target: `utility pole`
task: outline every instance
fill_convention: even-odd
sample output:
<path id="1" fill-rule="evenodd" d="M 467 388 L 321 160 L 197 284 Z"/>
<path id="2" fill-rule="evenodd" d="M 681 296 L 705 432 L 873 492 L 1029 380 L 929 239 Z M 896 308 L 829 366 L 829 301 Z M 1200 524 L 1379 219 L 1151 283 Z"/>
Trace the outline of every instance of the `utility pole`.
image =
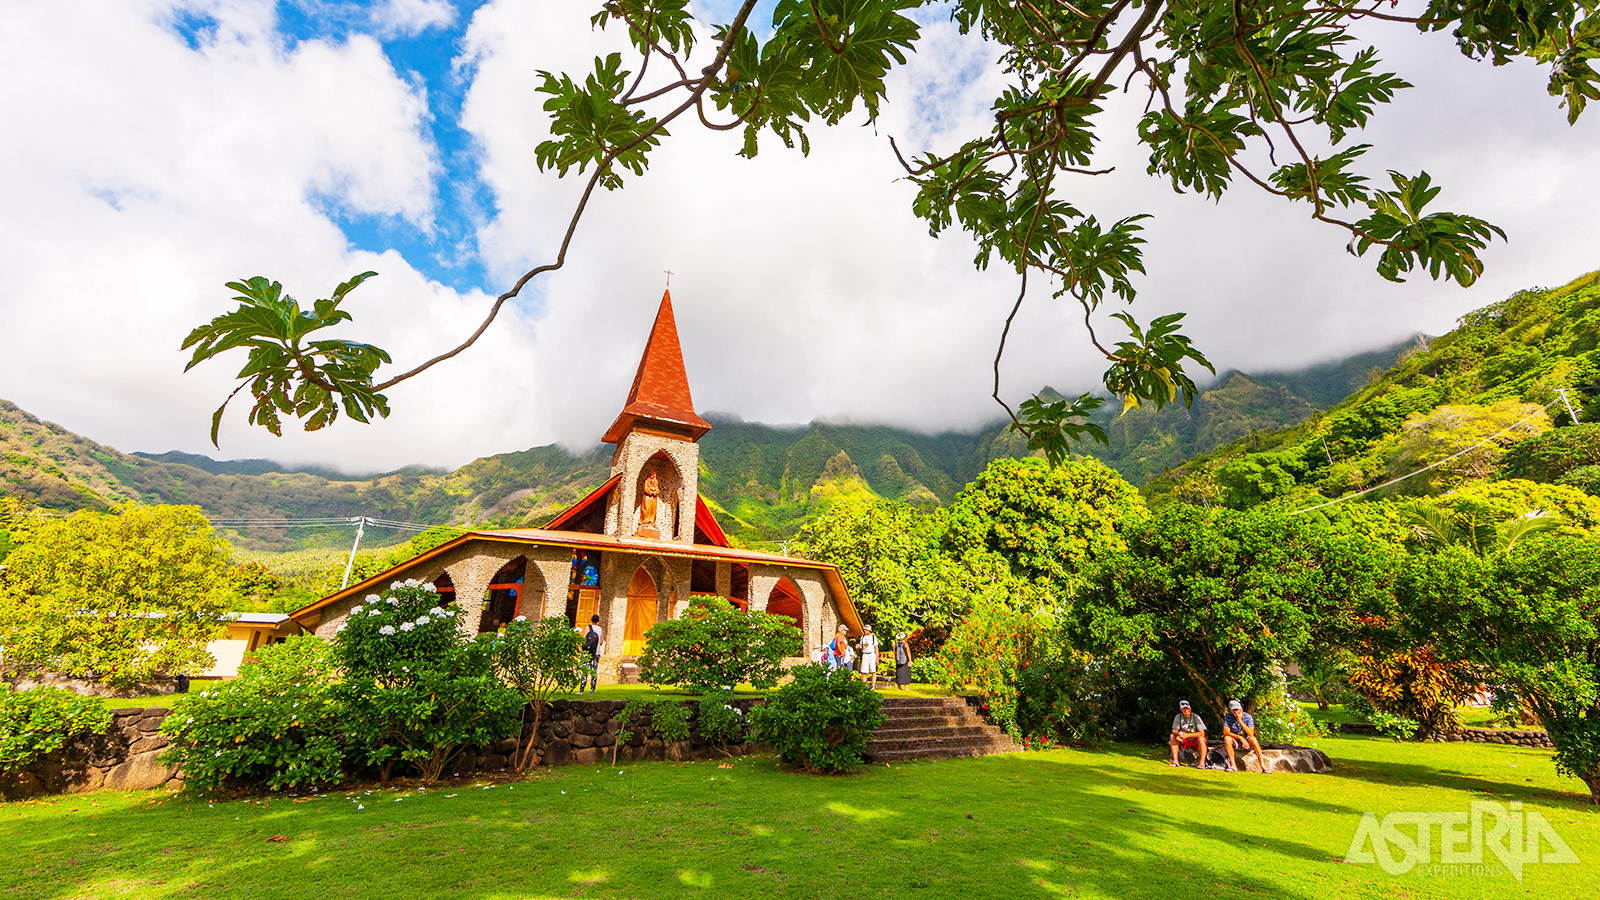
<path id="1" fill-rule="evenodd" d="M 1573 424 L 1578 424 L 1580 420 L 1573 408 L 1568 397 L 1568 389 L 1558 389 L 1558 393 L 1562 400 Z"/>
<path id="2" fill-rule="evenodd" d="M 367 519 L 364 515 L 349 519 L 357 524 L 358 528 L 341 584 L 341 590 L 348 586 L 353 567 L 354 560 L 364 531 L 364 526 Z"/>

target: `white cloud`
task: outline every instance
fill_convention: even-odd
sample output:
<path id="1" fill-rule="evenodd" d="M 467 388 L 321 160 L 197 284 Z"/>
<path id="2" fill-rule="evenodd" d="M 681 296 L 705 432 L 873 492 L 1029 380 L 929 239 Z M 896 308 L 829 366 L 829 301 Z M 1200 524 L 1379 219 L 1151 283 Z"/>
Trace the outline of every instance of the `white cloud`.
<path id="1" fill-rule="evenodd" d="M 371 20 L 382 35 L 415 36 L 429 29 L 449 25 L 455 21 L 457 13 L 455 7 L 447 0 L 384 0 L 372 10 Z"/>
<path id="2" fill-rule="evenodd" d="M 441 192 L 452 198 L 462 185 L 441 185 L 423 89 L 400 75 L 373 38 L 283 46 L 268 2 L 183 3 L 219 21 L 197 50 L 170 31 L 171 5 L 6 6 L 0 13 L 0 79 L 32 87 L 0 100 L 13 139 L 0 145 L 0 285 L 0 396 L 120 448 L 205 450 L 209 411 L 228 391 L 234 361 L 212 362 L 182 377 L 181 335 L 225 306 L 224 280 L 265 272 L 307 301 L 365 267 L 383 273 L 349 300 L 358 326 L 346 333 L 388 347 L 403 368 L 446 349 L 475 326 L 491 297 L 441 287 L 396 253 L 354 251 L 328 208 L 431 227 Z M 417 462 L 447 465 L 555 439 L 590 445 L 620 406 L 668 269 L 698 407 L 776 423 L 845 418 L 933 429 L 971 426 L 999 414 L 989 396 L 993 349 L 1016 289 L 1014 275 L 972 268 L 973 245 L 956 232 L 934 240 L 908 210 L 912 193 L 886 142 L 894 134 L 906 152 L 947 149 L 982 128 L 999 81 L 989 49 L 935 20 L 909 66 L 891 79 L 891 99 L 877 128 L 815 129 L 809 159 L 767 138 L 756 161 L 737 159 L 738 138 L 679 122 L 644 178 L 594 198 L 562 271 L 536 279 L 477 347 L 390 393 L 398 412 L 387 422 L 273 439 L 244 426 L 241 407 L 224 426 L 224 455 L 323 461 L 362 471 Z M 1373 164 L 1430 171 L 1447 188 L 1441 203 L 1505 225 L 1513 240 L 1490 250 L 1488 276 L 1469 292 L 1425 278 L 1391 286 L 1342 251 L 1342 235 L 1244 184 L 1216 205 L 1149 179 L 1130 132 L 1143 98 L 1117 103 L 1105 126 L 1103 156 L 1118 172 L 1073 186 L 1072 200 L 1103 218 L 1154 212 L 1138 318 L 1188 309 L 1191 333 L 1220 367 L 1292 366 L 1367 348 L 1419 329 L 1439 333 L 1459 314 L 1534 283 L 1553 284 L 1597 266 L 1588 221 L 1600 174 L 1592 164 L 1596 117 L 1568 129 L 1533 67 L 1494 68 L 1462 60 L 1446 38 L 1385 30 L 1383 45 L 1402 75 L 1421 84 L 1380 116 L 1371 136 L 1383 154 Z M 478 9 L 458 50 L 467 90 L 460 125 L 474 137 L 495 210 L 477 237 L 492 294 L 554 253 L 581 182 L 537 172 L 533 149 L 547 134 L 535 70 L 586 71 L 596 51 L 622 48 L 621 34 L 590 29 L 591 1 L 499 2 Z M 1003 370 L 1005 395 L 1015 399 L 1048 382 L 1066 391 L 1094 386 L 1101 368 L 1075 312 L 1037 287 L 1018 318 Z M 388 3 L 378 26 L 410 34 L 448 22 L 446 4 Z"/>

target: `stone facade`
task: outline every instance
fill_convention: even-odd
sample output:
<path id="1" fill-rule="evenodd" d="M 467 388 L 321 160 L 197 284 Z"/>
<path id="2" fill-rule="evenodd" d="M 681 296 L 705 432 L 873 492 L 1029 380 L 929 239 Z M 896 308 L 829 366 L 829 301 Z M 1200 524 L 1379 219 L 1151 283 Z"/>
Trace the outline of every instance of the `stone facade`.
<path id="1" fill-rule="evenodd" d="M 639 524 L 637 513 L 644 483 L 650 474 L 655 473 L 660 483 L 660 497 L 654 522 L 661 541 L 679 544 L 692 544 L 694 540 L 695 505 L 698 494 L 698 444 L 684 439 L 633 430 L 621 439 L 613 455 L 611 474 L 623 476 L 608 500 L 606 515 L 606 533 L 621 538 L 634 538 Z"/>
<path id="2" fill-rule="evenodd" d="M 176 782 L 179 776 L 175 767 L 158 761 L 158 757 L 170 742 L 158 729 L 169 712 L 164 708 L 114 710 L 112 725 L 105 733 L 80 735 L 58 751 L 44 755 L 26 768 L 0 776 L 0 797 L 15 799 L 45 794 L 80 793 L 101 789 L 144 790 Z"/>

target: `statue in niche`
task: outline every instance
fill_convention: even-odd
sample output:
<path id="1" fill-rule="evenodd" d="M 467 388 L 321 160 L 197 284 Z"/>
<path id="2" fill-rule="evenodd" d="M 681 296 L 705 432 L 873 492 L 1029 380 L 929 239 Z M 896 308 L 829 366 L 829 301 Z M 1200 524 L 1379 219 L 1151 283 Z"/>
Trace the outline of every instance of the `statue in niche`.
<path id="1" fill-rule="evenodd" d="M 635 533 L 640 536 L 654 538 L 659 536 L 659 530 L 656 524 L 660 493 L 660 484 L 656 472 L 651 471 L 645 480 L 638 506 L 638 523 Z"/>

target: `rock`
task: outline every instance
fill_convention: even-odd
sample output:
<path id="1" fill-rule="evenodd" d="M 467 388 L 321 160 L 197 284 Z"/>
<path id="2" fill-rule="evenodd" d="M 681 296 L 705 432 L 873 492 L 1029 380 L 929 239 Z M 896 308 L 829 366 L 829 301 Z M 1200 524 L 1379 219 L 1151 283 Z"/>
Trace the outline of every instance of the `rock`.
<path id="1" fill-rule="evenodd" d="M 573 730 L 578 734 L 582 735 L 595 736 L 605 732 L 605 726 L 588 719 L 581 719 L 574 723 Z"/>
<path id="2" fill-rule="evenodd" d="M 620 730 L 621 724 L 616 718 L 607 720 L 604 724 L 604 731 L 608 734 L 613 734 Z"/>
<path id="3" fill-rule="evenodd" d="M 515 752 L 518 747 L 518 742 L 516 739 L 508 738 L 498 742 L 491 748 L 493 753 L 505 756 L 508 756 Z"/>
<path id="4" fill-rule="evenodd" d="M 147 715 L 139 720 L 138 725 L 139 731 L 147 733 L 158 731 L 165 718 L 165 710 L 162 715 L 155 716 Z"/>
<path id="5" fill-rule="evenodd" d="M 616 743 L 616 735 L 607 733 L 599 736 L 593 739 L 593 746 L 598 747 L 610 747 Z"/>
<path id="6" fill-rule="evenodd" d="M 610 756 L 609 751 L 598 748 L 587 748 L 574 751 L 572 755 L 573 761 L 580 764 L 594 764 L 609 761 Z"/>
<path id="7" fill-rule="evenodd" d="M 1262 748 L 1269 772 L 1323 773 L 1331 770 L 1332 766 L 1331 761 L 1325 753 L 1315 748 L 1282 746 L 1272 749 Z M 1239 755 L 1236 749 L 1236 754 L 1240 764 L 1250 771 L 1259 772 L 1261 768 L 1253 752 Z"/>
<path id="8" fill-rule="evenodd" d="M 89 767 L 73 774 L 78 777 L 65 781 L 61 789 L 66 793 L 85 793 L 101 789 L 105 785 L 106 777 L 105 770 Z"/>
<path id="9" fill-rule="evenodd" d="M 145 710 L 142 708 L 133 707 L 135 708 L 125 708 L 113 710 L 113 720 L 114 724 L 121 724 L 119 720 L 140 717 L 144 714 Z"/>
<path id="10" fill-rule="evenodd" d="M 550 730 L 552 736 L 559 739 L 564 739 L 570 736 L 573 730 L 571 724 L 567 722 L 559 722 L 552 726 Z"/>
<path id="11" fill-rule="evenodd" d="M 156 754 L 142 754 L 111 768 L 105 775 L 104 785 L 107 789 L 118 790 L 146 790 L 161 786 L 176 774 L 176 767 L 157 762 Z"/>
<path id="12" fill-rule="evenodd" d="M 148 733 L 130 746 L 128 752 L 130 756 L 138 754 L 157 751 L 169 746 L 170 740 L 167 736 L 159 733 Z"/>
<path id="13" fill-rule="evenodd" d="M 545 748 L 543 756 L 543 764 L 554 766 L 564 765 L 572 760 L 572 747 L 567 741 L 554 741 Z"/>
<path id="14" fill-rule="evenodd" d="M 499 771 L 506 767 L 508 760 L 506 756 L 498 753 L 494 753 L 484 756 L 479 767 L 485 771 Z"/>

